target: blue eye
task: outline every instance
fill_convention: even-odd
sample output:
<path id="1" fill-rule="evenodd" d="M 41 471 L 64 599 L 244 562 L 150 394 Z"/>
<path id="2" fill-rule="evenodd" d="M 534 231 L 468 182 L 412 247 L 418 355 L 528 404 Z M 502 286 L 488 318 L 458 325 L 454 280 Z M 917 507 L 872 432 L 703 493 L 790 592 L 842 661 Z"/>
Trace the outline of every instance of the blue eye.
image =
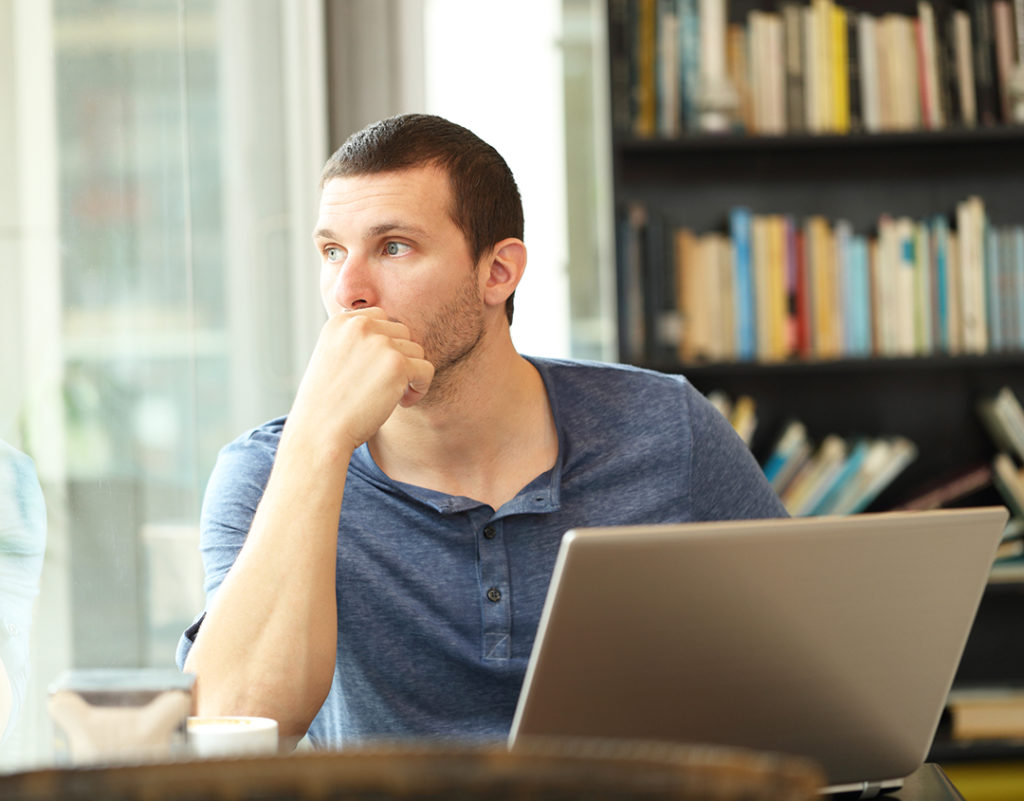
<path id="1" fill-rule="evenodd" d="M 324 250 L 325 257 L 328 262 L 337 262 L 342 258 L 343 252 L 341 248 L 335 247 L 329 247 Z"/>
<path id="2" fill-rule="evenodd" d="M 385 254 L 391 256 L 398 256 L 402 255 L 410 250 L 410 246 L 406 244 L 398 242 L 389 242 L 385 244 L 384 249 Z"/>

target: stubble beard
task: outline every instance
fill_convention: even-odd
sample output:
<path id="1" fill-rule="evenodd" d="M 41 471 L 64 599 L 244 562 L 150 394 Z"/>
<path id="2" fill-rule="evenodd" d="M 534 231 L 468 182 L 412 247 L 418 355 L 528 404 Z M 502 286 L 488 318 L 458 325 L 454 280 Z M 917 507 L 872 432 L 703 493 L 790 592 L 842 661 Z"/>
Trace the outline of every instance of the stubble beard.
<path id="1" fill-rule="evenodd" d="M 436 405 L 451 400 L 456 391 L 458 375 L 462 372 L 480 346 L 484 336 L 484 323 L 483 304 L 476 281 L 476 273 L 470 273 L 459 289 L 457 295 L 434 315 L 428 324 L 423 337 L 424 357 L 434 365 L 435 371 L 429 390 L 420 402 L 424 405 Z"/>

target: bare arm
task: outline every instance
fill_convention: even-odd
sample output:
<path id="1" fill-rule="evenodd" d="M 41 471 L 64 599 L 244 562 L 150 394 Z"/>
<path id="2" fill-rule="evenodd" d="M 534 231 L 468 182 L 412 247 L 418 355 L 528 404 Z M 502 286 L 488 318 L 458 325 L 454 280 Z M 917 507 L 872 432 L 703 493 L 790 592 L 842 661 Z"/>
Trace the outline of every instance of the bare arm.
<path id="1" fill-rule="evenodd" d="M 263 715 L 277 719 L 282 737 L 302 736 L 331 688 L 337 640 L 336 575 L 338 524 L 348 464 L 354 449 L 371 437 L 399 405 L 413 405 L 427 391 L 434 372 L 419 346 L 411 341 L 406 326 L 386 320 L 379 308 L 335 315 L 326 322 L 286 422 L 271 474 L 244 545 L 208 612 L 184 668 L 197 674 L 197 713 Z"/>

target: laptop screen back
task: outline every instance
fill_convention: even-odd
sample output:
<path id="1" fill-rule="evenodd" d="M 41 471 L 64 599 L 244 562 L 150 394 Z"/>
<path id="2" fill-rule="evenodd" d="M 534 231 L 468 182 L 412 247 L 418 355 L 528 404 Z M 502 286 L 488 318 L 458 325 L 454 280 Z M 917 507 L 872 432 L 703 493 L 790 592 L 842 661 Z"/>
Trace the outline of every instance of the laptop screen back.
<path id="1" fill-rule="evenodd" d="M 908 775 L 924 762 L 969 633 L 1007 517 L 1006 509 L 996 508 L 872 514 L 838 517 L 585 529 L 567 532 L 556 564 L 510 736 L 510 745 L 528 736 L 590 736 L 714 743 L 811 756 L 824 766 L 830 784 L 884 780 Z"/>

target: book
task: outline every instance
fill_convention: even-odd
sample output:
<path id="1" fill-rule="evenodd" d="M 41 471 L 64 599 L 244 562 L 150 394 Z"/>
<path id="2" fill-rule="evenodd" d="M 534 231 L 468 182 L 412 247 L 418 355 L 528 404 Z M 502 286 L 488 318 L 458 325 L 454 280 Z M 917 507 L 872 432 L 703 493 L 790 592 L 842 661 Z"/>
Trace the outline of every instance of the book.
<path id="1" fill-rule="evenodd" d="M 952 37 L 954 42 L 955 72 L 960 111 L 960 122 L 967 127 L 973 127 L 977 122 L 976 84 L 974 74 L 973 36 L 970 17 L 966 11 L 957 9 L 952 13 Z"/>
<path id="2" fill-rule="evenodd" d="M 789 133 L 798 133 L 804 131 L 806 121 L 804 105 L 804 28 L 801 16 L 801 5 L 787 0 L 780 5 L 784 31 L 785 65 L 786 127 Z"/>
<path id="3" fill-rule="evenodd" d="M 1018 314 L 1018 310 L 1021 297 L 1016 266 L 1016 253 L 1015 230 L 1012 226 L 998 230 L 999 248 L 999 293 L 997 301 L 999 305 L 1000 325 L 1003 337 L 1002 347 L 1007 350 L 1019 347 L 1021 318 Z"/>
<path id="4" fill-rule="evenodd" d="M 807 264 L 807 248 L 805 228 L 794 223 L 793 228 L 792 254 L 794 273 L 794 297 L 795 333 L 796 337 L 795 351 L 798 356 L 804 359 L 809 359 L 813 353 L 812 330 L 812 322 L 813 315 L 810 279 Z"/>
<path id="5" fill-rule="evenodd" d="M 853 299 L 852 295 L 851 266 L 851 242 L 853 235 L 852 225 L 848 220 L 838 219 L 833 226 L 835 249 L 835 269 L 838 297 L 842 299 L 846 306 L 842 310 L 841 318 L 838 322 L 840 346 L 842 354 L 850 354 L 853 350 L 853 317 L 850 313 Z"/>
<path id="6" fill-rule="evenodd" d="M 915 271 L 914 302 L 914 350 L 917 355 L 927 355 L 935 351 L 932 321 L 934 303 L 932 289 L 931 240 L 927 224 L 921 221 L 915 221 L 913 228 Z"/>
<path id="7" fill-rule="evenodd" d="M 819 493 L 813 504 L 809 505 L 808 514 L 813 515 L 822 515 L 831 514 L 837 502 L 848 485 L 853 481 L 860 471 L 870 449 L 870 441 L 865 438 L 858 438 L 849 449 L 846 457 L 841 467 L 830 484 Z"/>
<path id="8" fill-rule="evenodd" d="M 997 77 L 995 73 L 994 54 L 995 49 L 992 25 L 991 8 L 989 0 L 967 0 L 967 6 L 971 19 L 972 50 L 978 122 L 984 125 L 995 125 L 999 118 L 999 107 Z"/>
<path id="9" fill-rule="evenodd" d="M 656 82 L 657 68 L 657 11 L 656 0 L 636 0 L 634 11 L 635 15 L 633 53 L 635 58 L 633 92 L 634 100 L 634 112 L 632 120 L 632 129 L 635 136 L 642 138 L 653 137 L 657 130 L 657 103 L 658 99 Z"/>
<path id="10" fill-rule="evenodd" d="M 744 442 L 749 446 L 753 438 L 757 425 L 756 401 L 750 395 L 741 395 L 734 400 L 728 419 L 733 428 Z"/>
<path id="11" fill-rule="evenodd" d="M 999 233 L 993 226 L 986 225 L 983 232 L 984 248 L 984 268 L 986 319 L 988 347 L 993 350 L 1001 350 L 1004 344 L 1003 316 L 1000 312 L 1001 300 L 1001 276 L 1002 270 L 1000 256 Z"/>
<path id="12" fill-rule="evenodd" d="M 674 259 L 676 282 L 676 304 L 681 316 L 682 324 L 677 349 L 678 358 L 685 363 L 696 361 L 703 352 L 707 329 L 702 298 L 703 289 L 698 261 L 697 238 L 693 231 L 686 227 L 676 228 L 674 235 Z"/>
<path id="13" fill-rule="evenodd" d="M 915 221 L 908 217 L 900 217 L 895 220 L 896 252 L 896 260 L 893 277 L 895 294 L 894 298 L 895 326 L 895 354 L 906 356 L 916 355 L 916 341 L 915 318 L 918 304 Z"/>
<path id="14" fill-rule="evenodd" d="M 1010 96 L 1010 79 L 1016 60 L 1013 11 L 1009 0 L 992 0 L 991 13 L 994 43 L 995 74 L 998 102 L 998 121 L 1007 124 L 1014 122 Z"/>
<path id="15" fill-rule="evenodd" d="M 869 252 L 868 241 L 864 236 L 854 235 L 850 242 L 850 256 L 848 266 L 848 304 L 847 313 L 851 322 L 852 344 L 850 356 L 869 357 L 873 351 L 871 318 L 872 318 Z"/>
<path id="16" fill-rule="evenodd" d="M 834 71 L 833 36 L 833 14 L 835 3 L 831 0 L 811 0 L 811 7 L 813 22 L 814 65 L 816 77 L 814 84 L 814 100 L 815 120 L 811 131 L 817 133 L 828 133 L 834 131 L 833 88 L 832 83 Z"/>
<path id="17" fill-rule="evenodd" d="M 732 247 L 728 235 L 716 233 L 712 236 L 716 244 L 714 248 L 717 265 L 718 285 L 716 290 L 720 301 L 715 305 L 718 316 L 717 323 L 714 329 L 719 340 L 718 354 L 720 359 L 734 360 L 737 354 L 736 317 L 734 298 L 736 294 Z"/>
<path id="18" fill-rule="evenodd" d="M 962 470 L 934 485 L 930 486 L 913 497 L 896 506 L 893 510 L 914 510 L 921 511 L 941 508 L 965 499 L 993 484 L 994 470 L 992 464 L 982 463 Z"/>
<path id="19" fill-rule="evenodd" d="M 970 353 L 984 353 L 988 347 L 985 302 L 984 246 L 985 213 L 983 201 L 975 195 L 956 205 L 959 251 L 960 301 L 963 351 Z"/>
<path id="20" fill-rule="evenodd" d="M 831 10 L 831 18 L 829 22 L 831 40 L 830 45 L 831 67 L 831 99 L 832 115 L 830 129 L 837 133 L 845 134 L 850 132 L 849 69 L 849 56 L 848 49 L 849 37 L 846 8 L 834 3 Z"/>
<path id="21" fill-rule="evenodd" d="M 663 268 L 671 262 L 669 255 L 670 244 L 667 240 L 669 235 L 663 215 L 657 210 L 638 203 L 635 207 L 640 219 L 636 228 L 638 236 L 642 237 L 641 254 L 639 261 L 642 312 L 644 353 L 660 359 L 674 355 L 679 337 L 682 323 L 680 313 L 676 303 L 675 274 L 673 270 Z"/>
<path id="22" fill-rule="evenodd" d="M 619 218 L 617 244 L 620 262 L 624 267 L 618 274 L 619 334 L 620 348 L 628 360 L 637 361 L 644 359 L 645 343 L 643 266 L 645 258 L 645 246 L 646 208 L 640 204 L 630 204 Z"/>
<path id="23" fill-rule="evenodd" d="M 767 215 L 754 215 L 752 222 L 752 236 L 751 243 L 753 287 L 756 329 L 756 356 L 761 361 L 772 361 L 774 356 L 772 347 L 774 315 L 772 297 L 773 286 L 770 241 L 770 224 Z"/>
<path id="24" fill-rule="evenodd" d="M 819 105 L 820 97 L 818 86 L 822 79 L 821 73 L 822 49 L 818 34 L 819 24 L 819 14 L 811 4 L 801 7 L 801 25 L 803 32 L 803 70 L 804 86 L 803 90 L 804 106 L 804 130 L 811 133 L 821 133 Z"/>
<path id="25" fill-rule="evenodd" d="M 629 131 L 632 124 L 632 56 L 633 50 L 629 37 L 631 27 L 630 18 L 630 0 L 609 0 L 609 53 L 610 57 L 609 74 L 612 90 L 612 119 L 616 131 Z"/>
<path id="26" fill-rule="evenodd" d="M 725 0 L 697 0 L 697 16 L 700 40 L 699 51 L 699 94 L 713 94 L 720 100 L 727 90 L 726 45 L 727 16 Z M 716 111 L 709 114 L 706 107 L 699 112 L 699 130 L 717 133 L 725 128 L 725 119 Z"/>
<path id="27" fill-rule="evenodd" d="M 777 439 L 762 469 L 774 491 L 779 495 L 787 487 L 790 481 L 810 455 L 812 446 L 807 434 L 806 426 L 800 420 L 791 420 L 785 427 Z"/>
<path id="28" fill-rule="evenodd" d="M 752 132 L 759 134 L 769 133 L 768 114 L 768 86 L 767 53 L 768 45 L 767 12 L 753 8 L 747 15 L 748 49 L 752 115 Z"/>
<path id="29" fill-rule="evenodd" d="M 679 63 L 680 77 L 679 81 L 681 93 L 681 110 L 684 128 L 689 131 L 699 131 L 699 117 L 698 100 L 700 65 L 700 27 L 696 0 L 679 0 L 678 14 L 679 18 L 678 30 L 680 39 L 679 48 L 680 59 Z"/>
<path id="30" fill-rule="evenodd" d="M 955 689 L 948 695 L 947 706 L 951 723 L 951 738 L 956 741 L 1005 740 L 1024 738 L 1024 688 L 988 688 Z"/>
<path id="31" fill-rule="evenodd" d="M 937 351 L 951 353 L 950 324 L 950 295 L 951 271 L 949 261 L 949 240 L 947 223 L 944 215 L 936 215 L 932 218 L 931 231 L 934 274 L 933 284 L 935 292 L 935 346 Z"/>
<path id="32" fill-rule="evenodd" d="M 813 215 L 807 219 L 808 271 L 810 275 L 812 318 L 812 338 L 815 356 L 827 359 L 841 357 L 841 342 L 838 286 L 837 282 L 834 233 L 827 219 L 819 215 Z"/>
<path id="33" fill-rule="evenodd" d="M 756 312 L 754 298 L 752 251 L 752 213 L 748 207 L 734 207 L 729 213 L 729 229 L 732 242 L 734 275 L 736 351 L 738 358 L 745 360 L 753 359 L 756 352 Z"/>
<path id="34" fill-rule="evenodd" d="M 1024 556 L 1024 540 L 1018 539 L 1003 541 L 997 548 L 994 562 L 1002 563 L 1019 560 L 1021 556 Z"/>
<path id="35" fill-rule="evenodd" d="M 994 483 L 1010 510 L 1012 515 L 1019 518 L 1024 518 L 1024 471 L 1018 468 L 1011 457 L 1005 453 L 1000 452 L 993 458 Z"/>
<path id="36" fill-rule="evenodd" d="M 859 63 L 861 68 L 859 85 L 861 98 L 861 113 L 865 130 L 871 133 L 878 133 L 881 129 L 881 115 L 879 94 L 878 49 L 876 39 L 876 18 L 865 12 L 857 14 Z"/>
<path id="37" fill-rule="evenodd" d="M 732 301 L 733 295 L 733 274 L 731 246 L 727 237 L 719 232 L 708 232 L 698 239 L 698 252 L 705 289 L 701 296 L 706 304 L 707 328 L 705 342 L 705 358 L 711 361 L 731 360 L 734 354 L 733 315 Z"/>
<path id="38" fill-rule="evenodd" d="M 874 501 L 917 456 L 917 447 L 912 441 L 905 437 L 899 435 L 873 439 L 870 447 L 864 458 L 861 469 L 832 506 L 831 514 L 853 514 L 866 510 Z"/>
<path id="39" fill-rule="evenodd" d="M 1024 225 L 1013 226 L 1012 233 L 1012 259 L 1015 287 L 1013 295 L 1016 300 L 1016 308 L 1015 312 L 1018 322 L 1018 337 L 1015 344 L 1019 348 L 1024 348 Z"/>
<path id="40" fill-rule="evenodd" d="M 769 282 L 771 331 L 770 354 L 773 361 L 780 361 L 789 356 L 789 314 L 788 291 L 788 263 L 786 227 L 786 218 L 781 215 L 768 215 L 766 219 L 769 272 Z"/>
<path id="41" fill-rule="evenodd" d="M 981 398 L 977 403 L 977 411 L 987 431 L 998 448 L 1013 455 L 1016 459 L 1024 461 L 1024 411 L 1017 396 L 1010 387 L 1004 386 L 994 395 Z"/>
<path id="42" fill-rule="evenodd" d="M 782 220 L 783 230 L 783 245 L 785 264 L 785 337 L 784 348 L 787 356 L 799 354 L 800 336 L 798 314 L 798 285 L 800 281 L 798 251 L 800 237 L 795 220 L 789 216 L 784 216 Z"/>
<path id="43" fill-rule="evenodd" d="M 862 69 L 860 64 L 861 50 L 858 39 L 859 35 L 859 14 L 848 10 L 846 14 L 848 69 L 847 67 L 848 87 L 849 131 L 859 132 L 864 129 L 862 98 L 860 86 Z"/>
<path id="44" fill-rule="evenodd" d="M 952 15 L 954 8 L 953 4 L 947 0 L 941 0 L 934 5 L 936 48 L 936 69 L 940 106 L 942 110 L 944 126 L 954 126 L 961 122 L 957 81 L 954 30 Z"/>
<path id="45" fill-rule="evenodd" d="M 748 54 L 748 33 L 746 27 L 738 23 L 731 23 L 727 29 L 727 65 L 728 73 L 737 94 L 737 129 L 750 135 L 755 132 L 753 117 L 753 98 L 750 85 L 750 72 Z"/>
<path id="46" fill-rule="evenodd" d="M 780 497 L 788 512 L 794 516 L 807 515 L 821 495 L 826 492 L 840 471 L 846 459 L 848 446 L 843 438 L 834 434 L 826 436 Z"/>
<path id="47" fill-rule="evenodd" d="M 657 0 L 656 47 L 657 133 L 665 138 L 678 136 L 681 129 L 681 114 L 680 103 L 682 95 L 680 84 L 681 75 L 678 66 L 680 57 L 679 50 L 679 21 L 675 0 Z"/>
<path id="48" fill-rule="evenodd" d="M 919 0 L 918 5 L 921 57 L 921 77 L 923 105 L 928 111 L 923 120 L 926 128 L 935 129 L 945 127 L 945 113 L 940 98 L 941 76 L 939 66 L 941 48 L 936 27 L 936 21 L 932 3 L 928 0 Z"/>

